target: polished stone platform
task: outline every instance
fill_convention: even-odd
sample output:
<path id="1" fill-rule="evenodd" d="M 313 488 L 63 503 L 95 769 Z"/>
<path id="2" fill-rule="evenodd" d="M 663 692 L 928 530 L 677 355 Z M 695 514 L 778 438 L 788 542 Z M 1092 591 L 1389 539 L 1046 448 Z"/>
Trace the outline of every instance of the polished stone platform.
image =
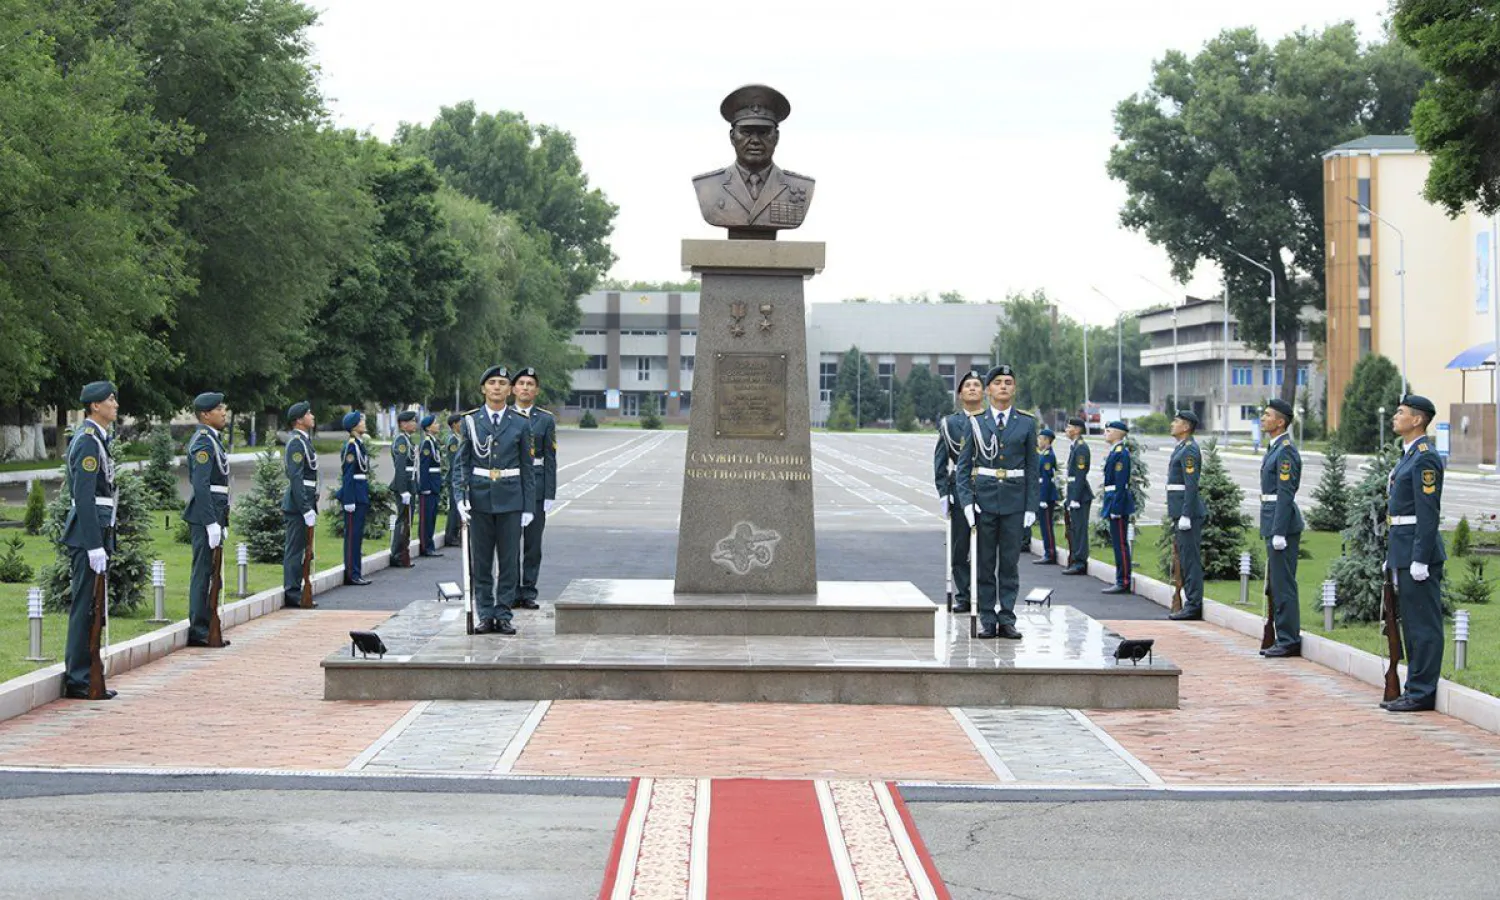
<path id="1" fill-rule="evenodd" d="M 323 660 L 326 700 L 482 699 L 487 700 L 593 699 L 880 704 L 952 706 L 1044 706 L 1078 708 L 1176 708 L 1179 669 L 1158 653 L 1153 663 L 1117 664 L 1111 657 L 1121 637 L 1070 606 L 1017 609 L 1023 641 L 970 640 L 967 619 L 940 612 L 937 634 L 926 638 L 730 635 L 622 635 L 557 633 L 549 610 L 516 615 L 517 636 L 466 636 L 460 607 L 424 600 L 413 603 L 377 628 L 389 650 L 384 659 L 356 657 L 346 644 Z"/>
<path id="2" fill-rule="evenodd" d="M 932 638 L 940 625 L 939 608 L 910 582 L 818 582 L 818 593 L 807 595 L 705 594 L 675 594 L 673 580 L 615 579 L 576 579 L 568 584 L 556 602 L 556 634 L 665 635 L 743 635 L 836 637 Z"/>

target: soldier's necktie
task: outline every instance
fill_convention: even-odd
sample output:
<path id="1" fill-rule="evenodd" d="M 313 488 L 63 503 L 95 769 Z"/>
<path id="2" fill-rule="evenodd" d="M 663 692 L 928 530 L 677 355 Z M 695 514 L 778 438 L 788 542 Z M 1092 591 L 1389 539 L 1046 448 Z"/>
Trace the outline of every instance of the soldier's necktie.
<path id="1" fill-rule="evenodd" d="M 761 187 L 761 175 L 758 173 L 753 173 L 749 175 L 748 182 L 749 191 L 753 199 L 758 199 L 759 192 Z"/>

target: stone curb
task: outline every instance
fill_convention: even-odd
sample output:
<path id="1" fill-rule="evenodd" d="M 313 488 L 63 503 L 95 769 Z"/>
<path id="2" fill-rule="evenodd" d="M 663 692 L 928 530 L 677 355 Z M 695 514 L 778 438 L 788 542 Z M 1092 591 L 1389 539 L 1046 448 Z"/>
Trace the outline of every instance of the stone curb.
<path id="1" fill-rule="evenodd" d="M 1302 637 L 1302 657 L 1374 687 L 1383 687 L 1386 662 L 1382 657 L 1304 630 Z M 1492 733 L 1500 734 L 1500 699 L 1446 679 L 1440 679 L 1436 699 L 1437 711 L 1461 720 Z M 1262 616 L 1237 607 L 1204 598 L 1204 621 L 1259 640 L 1263 632 L 1264 620 Z M 1172 586 L 1157 579 L 1137 573 L 1134 577 L 1135 587 L 1134 593 L 1164 608 L 1170 609 Z M 1105 583 L 1112 583 L 1114 576 L 1113 564 L 1090 558 L 1088 574 Z M 1032 553 L 1042 555 L 1040 539 L 1032 539 Z M 1406 668 L 1403 664 L 1400 669 L 1404 678 Z"/>
<path id="2" fill-rule="evenodd" d="M 189 625 L 184 619 L 110 647 L 104 655 L 104 662 L 110 677 L 138 668 L 186 647 Z M 0 721 L 16 717 L 61 698 L 64 685 L 64 668 L 62 662 L 51 665 L 0 683 Z M 221 628 L 226 632 L 236 626 L 282 609 L 284 588 L 277 586 L 220 607 Z M 342 585 L 344 565 L 316 572 L 311 578 L 314 597 Z M 364 557 L 364 571 L 375 572 L 390 567 L 390 553 L 388 549 Z M 410 544 L 413 556 L 418 552 L 418 542 L 414 540 Z M 444 535 L 436 534 L 435 540 L 441 542 Z"/>
<path id="3" fill-rule="evenodd" d="M 1485 798 L 1500 797 L 1500 783 L 1359 785 L 1201 785 L 1101 786 L 1011 784 L 985 785 L 898 782 L 897 786 L 905 802 L 993 802 L 1016 803 L 1034 802 L 1171 801 L 1179 802 L 1204 801 L 1302 802 Z"/>

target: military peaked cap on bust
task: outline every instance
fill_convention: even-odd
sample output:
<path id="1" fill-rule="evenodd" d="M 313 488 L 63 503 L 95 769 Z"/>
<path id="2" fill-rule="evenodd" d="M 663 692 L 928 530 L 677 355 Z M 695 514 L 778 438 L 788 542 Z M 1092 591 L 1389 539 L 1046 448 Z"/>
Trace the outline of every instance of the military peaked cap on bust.
<path id="1" fill-rule="evenodd" d="M 1003 376 L 1008 376 L 1015 378 L 1015 372 L 1009 365 L 1001 364 L 990 369 L 987 374 L 984 381 L 986 387 L 998 377 Z"/>
<path id="2" fill-rule="evenodd" d="M 403 422 L 401 423 L 417 420 L 418 416 L 417 411 L 407 410 L 399 412 L 396 418 L 398 422 Z"/>
<path id="3" fill-rule="evenodd" d="M 1179 410 L 1174 414 L 1174 418 L 1183 420 L 1196 429 L 1200 426 L 1200 420 L 1198 416 L 1190 410 Z"/>
<path id="4" fill-rule="evenodd" d="M 1400 403 L 1412 410 L 1425 413 L 1430 420 L 1436 417 L 1436 410 L 1435 406 L 1428 398 L 1418 395 L 1407 395 Z"/>
<path id="5" fill-rule="evenodd" d="M 983 387 L 986 383 L 983 374 L 976 370 L 971 369 L 967 372 L 959 379 L 957 390 L 961 392 L 964 385 L 967 381 L 972 380 L 979 382 Z"/>
<path id="6" fill-rule="evenodd" d="M 1107 423 L 1106 428 L 1118 430 L 1124 433 L 1128 433 L 1129 429 L 1126 423 L 1122 420 L 1114 420 Z"/>
<path id="7" fill-rule="evenodd" d="M 527 366 L 517 370 L 514 376 L 513 381 L 525 376 L 529 376 L 539 383 L 539 377 L 535 368 Z"/>
<path id="8" fill-rule="evenodd" d="M 1068 417 L 1067 425 L 1082 429 L 1086 427 L 1085 421 L 1080 417 Z"/>
<path id="9" fill-rule="evenodd" d="M 1274 398 L 1267 403 L 1267 407 L 1271 408 L 1283 416 L 1289 424 L 1294 418 L 1294 412 L 1292 406 L 1286 401 L 1279 398 Z"/>
<path id="10" fill-rule="evenodd" d="M 363 414 L 357 411 L 351 411 L 344 416 L 342 420 L 342 427 L 347 431 L 352 431 L 362 419 Z"/>
<path id="11" fill-rule="evenodd" d="M 496 377 L 501 377 L 510 380 L 509 370 L 503 365 L 494 365 L 485 370 L 480 380 L 482 384 L 491 378 Z"/>
<path id="12" fill-rule="evenodd" d="M 95 381 L 85 385 L 80 394 L 80 403 L 86 405 L 107 400 L 112 395 L 118 394 L 114 384 L 109 381 Z"/>
<path id="13" fill-rule="evenodd" d="M 788 118 L 790 114 L 790 104 L 786 97 L 776 90 L 765 85 L 752 84 L 740 87 L 729 93 L 721 103 L 720 111 L 723 118 L 732 124 L 747 120 L 758 120 L 774 125 Z"/>
<path id="14" fill-rule="evenodd" d="M 450 426 L 459 422 L 463 419 L 463 413 L 452 413 L 447 418 L 447 424 Z"/>
<path id="15" fill-rule="evenodd" d="M 429 413 L 422 417 L 419 423 L 420 428 L 424 430 L 430 427 L 434 423 L 436 419 L 433 414 Z"/>
<path id="16" fill-rule="evenodd" d="M 1039 432 L 1039 437 L 1055 438 L 1055 434 L 1049 427 L 1043 427 Z"/>
<path id="17" fill-rule="evenodd" d="M 217 392 L 204 392 L 195 397 L 193 403 L 193 409 L 197 412 L 206 412 L 214 409 L 224 402 L 224 394 Z"/>
<path id="18" fill-rule="evenodd" d="M 311 410 L 310 404 L 306 401 L 300 401 L 290 406 L 287 412 L 287 418 L 288 422 L 296 422 L 308 414 Z"/>

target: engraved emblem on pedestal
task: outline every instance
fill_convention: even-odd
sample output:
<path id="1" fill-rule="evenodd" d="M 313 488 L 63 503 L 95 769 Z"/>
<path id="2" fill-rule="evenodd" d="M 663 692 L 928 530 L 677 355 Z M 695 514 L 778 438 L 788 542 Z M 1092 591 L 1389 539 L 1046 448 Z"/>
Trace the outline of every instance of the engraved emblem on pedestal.
<path id="1" fill-rule="evenodd" d="M 759 311 L 762 317 L 759 326 L 761 332 L 767 332 L 772 328 L 772 323 L 770 320 L 770 316 L 774 308 L 772 304 L 760 304 Z"/>
<path id="2" fill-rule="evenodd" d="M 742 323 L 748 311 L 746 304 L 742 302 L 736 301 L 730 305 L 730 313 L 732 320 L 729 330 L 732 336 L 737 337 L 742 337 L 745 333 L 745 329 Z"/>
<path id="3" fill-rule="evenodd" d="M 769 567 L 774 560 L 774 549 L 781 536 L 778 531 L 757 529 L 752 522 L 742 521 L 737 523 L 731 533 L 718 541 L 711 557 L 713 561 L 723 566 L 736 575 L 745 575 L 757 567 Z"/>

